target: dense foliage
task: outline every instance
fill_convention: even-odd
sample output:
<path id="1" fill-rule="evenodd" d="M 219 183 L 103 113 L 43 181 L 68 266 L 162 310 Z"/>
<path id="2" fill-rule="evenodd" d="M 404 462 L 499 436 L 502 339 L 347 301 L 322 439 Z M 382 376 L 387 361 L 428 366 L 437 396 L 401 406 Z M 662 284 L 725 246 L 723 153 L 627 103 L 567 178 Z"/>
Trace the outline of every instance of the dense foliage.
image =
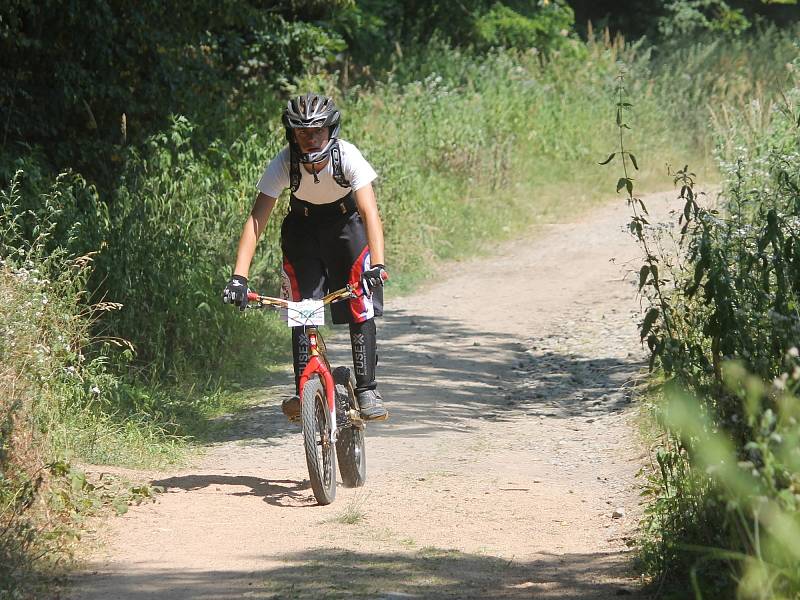
<path id="1" fill-rule="evenodd" d="M 386 231 L 393 282 L 414 279 L 431 262 L 466 252 L 482 239 L 495 239 L 558 211 L 577 210 L 603 193 L 597 171 L 587 168 L 614 129 L 602 119 L 619 59 L 630 65 L 632 94 L 641 99 L 636 123 L 642 180 L 651 180 L 663 162 L 708 157 L 707 118 L 724 120 L 787 79 L 783 65 L 797 55 L 790 36 L 769 28 L 752 38 L 745 31 L 772 8 L 757 3 L 673 1 L 658 9 L 644 0 L 625 3 L 648 13 L 647 27 L 670 41 L 671 48 L 624 44 L 607 34 L 580 41 L 572 25 L 587 7 L 558 0 L 463 0 L 458 3 L 374 0 L 246 0 L 173 4 L 100 0 L 89 4 L 14 0 L 0 6 L 0 317 L 0 383 L 7 392 L 0 400 L 0 560 L 0 595 L 14 588 L 30 557 L 50 552 L 62 526 L 86 511 L 77 496 L 90 485 L 67 462 L 73 459 L 120 464 L 151 464 L 174 458 L 189 435 L 202 435 L 209 417 L 226 409 L 226 386 L 286 357 L 286 332 L 275 320 L 226 310 L 219 300 L 261 169 L 285 142 L 277 117 L 284 96 L 311 88 L 334 95 L 344 111 L 343 137 L 357 143 L 380 174 L 377 191 Z M 792 305 L 794 270 L 779 279 L 777 262 L 762 255 L 779 253 L 782 268 L 795 268 L 796 241 L 782 229 L 794 218 L 787 208 L 763 204 L 769 230 L 759 229 L 756 210 L 748 223 L 766 242 L 741 244 L 768 287 L 747 297 L 752 311 Z M 252 280 L 256 288 L 275 292 L 281 203 L 257 251 Z M 722 253 L 723 238 L 735 235 L 698 208 L 693 210 L 692 233 L 706 227 L 708 241 L 692 245 L 692 261 Z M 747 325 L 771 375 L 779 362 L 759 344 L 785 347 L 782 329 L 762 316 Z M 705 44 L 678 47 L 688 37 L 711 33 L 718 37 Z M 710 342 L 699 334 L 685 343 L 699 356 Z M 686 354 L 658 342 L 665 364 Z M 720 312 L 714 300 L 695 309 L 698 315 Z M 664 29 L 663 24 L 700 23 L 701 28 Z M 661 323 L 652 318 L 650 334 L 659 335 Z"/>
<path id="2" fill-rule="evenodd" d="M 91 318 L 83 300 L 89 257 L 69 257 L 64 250 L 50 251 L 47 243 L 56 229 L 58 196 L 81 183 L 75 178 L 62 178 L 58 184 L 58 190 L 44 196 L 40 213 L 34 214 L 19 210 L 20 181 L 17 175 L 0 197 L 0 380 L 0 508 L 0 597 L 16 598 L 20 582 L 26 582 L 30 575 L 31 557 L 59 558 L 58 551 L 88 507 L 82 494 L 84 490 L 69 467 L 53 460 L 52 444 L 68 428 L 70 435 L 79 435 L 81 430 L 67 427 L 75 414 L 97 399 L 100 390 L 109 380 L 101 356 L 87 356 Z M 95 308 L 100 311 L 115 308 L 107 304 Z M 26 229 L 34 233 L 30 240 L 23 235 Z"/>
<path id="3" fill-rule="evenodd" d="M 645 556 L 662 576 L 681 580 L 681 574 L 693 573 L 697 588 L 728 596 L 738 580 L 738 598 L 796 598 L 800 591 L 800 547 L 797 542 L 800 529 L 800 414 L 798 410 L 800 325 L 800 89 L 796 83 L 798 60 L 786 65 L 793 84 L 776 98 L 761 98 L 736 112 L 719 107 L 714 114 L 718 137 L 717 152 L 725 182 L 718 202 L 697 195 L 694 174 L 685 169 L 674 174 L 684 206 L 676 229 L 651 231 L 641 203 L 630 194 L 635 213 L 630 227 L 642 244 L 647 259 L 640 272 L 640 288 L 652 302 L 641 325 L 641 336 L 652 352 L 653 362 L 670 382 L 667 401 L 660 413 L 667 435 L 655 456 L 658 468 L 651 476 L 648 492 L 653 498 L 645 523 Z M 720 562 L 729 564 L 733 570 L 720 569 Z M 692 547 L 700 553 L 686 553 L 687 545 Z"/>
<path id="4" fill-rule="evenodd" d="M 793 1 L 778 0 L 605 0 L 574 0 L 569 3 L 575 11 L 577 25 L 584 31 L 590 21 L 597 28 L 609 27 L 612 31 L 621 33 L 633 40 L 645 36 L 657 43 L 662 43 L 672 35 L 737 34 L 749 29 L 771 25 L 787 25 L 800 19 L 800 10 Z"/>
<path id="5" fill-rule="evenodd" d="M 0 122 L 2 126 L 2 151 L 0 166 L 6 180 L 10 177 L 9 160 L 23 152 L 23 146 L 37 145 L 55 168 L 73 167 L 93 178 L 107 178 L 117 171 L 125 146 L 138 143 L 167 124 L 172 113 L 211 124 L 215 117 L 222 117 L 235 96 L 250 85 L 286 81 L 300 75 L 312 64 L 327 63 L 345 44 L 336 32 L 313 21 L 350 2 L 265 3 L 254 1 L 177 3 L 97 1 L 86 5 L 53 0 L 41 2 L 13 0 L 0 7 Z"/>

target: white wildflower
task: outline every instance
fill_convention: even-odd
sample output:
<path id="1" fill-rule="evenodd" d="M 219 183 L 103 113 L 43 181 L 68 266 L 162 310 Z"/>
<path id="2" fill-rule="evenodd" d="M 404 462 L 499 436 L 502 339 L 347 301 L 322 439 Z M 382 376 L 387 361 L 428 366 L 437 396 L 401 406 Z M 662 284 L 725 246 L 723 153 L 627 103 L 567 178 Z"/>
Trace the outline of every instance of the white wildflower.
<path id="1" fill-rule="evenodd" d="M 786 382 L 788 378 L 788 373 L 783 373 L 780 377 L 776 377 L 773 382 L 774 388 L 781 390 L 786 390 Z"/>

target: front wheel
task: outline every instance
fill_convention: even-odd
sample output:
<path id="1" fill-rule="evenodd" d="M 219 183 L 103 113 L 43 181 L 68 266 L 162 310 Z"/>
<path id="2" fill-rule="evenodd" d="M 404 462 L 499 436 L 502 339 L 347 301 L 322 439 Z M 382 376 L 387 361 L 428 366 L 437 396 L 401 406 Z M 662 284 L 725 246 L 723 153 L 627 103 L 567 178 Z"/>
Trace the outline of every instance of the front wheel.
<path id="1" fill-rule="evenodd" d="M 315 497 L 320 505 L 328 505 L 334 500 L 336 491 L 336 467 L 332 434 L 331 414 L 328 408 L 324 387 L 319 378 L 312 378 L 307 381 L 302 390 L 302 425 L 306 458 L 312 489 Z"/>
<path id="2" fill-rule="evenodd" d="M 347 419 L 347 424 L 339 430 L 336 443 L 336 450 L 342 483 L 347 487 L 360 487 L 365 484 L 366 478 L 365 432 L 362 424 L 358 425 L 352 423 Z M 338 367 L 332 371 L 336 387 L 337 411 L 348 411 L 357 407 L 355 396 L 355 381 L 349 369 L 345 367 Z"/>

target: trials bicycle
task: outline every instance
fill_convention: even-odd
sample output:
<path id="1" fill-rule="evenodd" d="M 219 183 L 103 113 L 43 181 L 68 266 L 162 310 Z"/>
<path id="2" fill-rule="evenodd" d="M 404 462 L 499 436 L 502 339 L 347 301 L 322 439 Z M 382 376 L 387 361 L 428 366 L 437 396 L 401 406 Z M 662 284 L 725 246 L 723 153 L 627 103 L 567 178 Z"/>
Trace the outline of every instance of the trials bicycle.
<path id="1" fill-rule="evenodd" d="M 249 308 L 280 308 L 286 310 L 289 326 L 303 327 L 309 342 L 309 360 L 300 378 L 301 419 L 305 453 L 313 493 L 320 506 L 329 504 L 335 499 L 337 456 L 342 483 L 347 487 L 358 487 L 364 485 L 366 478 L 365 427 L 355 393 L 355 380 L 349 368 L 340 366 L 332 369 L 326 353 L 326 347 L 318 326 L 324 324 L 324 309 L 327 304 L 358 297 L 357 286 L 349 285 L 328 294 L 320 300 L 306 300 L 295 302 L 248 292 Z"/>

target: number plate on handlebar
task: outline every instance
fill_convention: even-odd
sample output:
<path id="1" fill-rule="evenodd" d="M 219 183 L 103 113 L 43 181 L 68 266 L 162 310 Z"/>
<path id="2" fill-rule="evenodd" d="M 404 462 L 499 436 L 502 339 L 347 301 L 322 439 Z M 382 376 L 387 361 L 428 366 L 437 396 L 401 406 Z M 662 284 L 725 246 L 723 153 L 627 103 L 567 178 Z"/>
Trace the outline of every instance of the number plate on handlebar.
<path id="1" fill-rule="evenodd" d="M 320 326 L 324 325 L 325 317 L 324 304 L 322 300 L 311 300 L 309 299 L 298 302 L 289 302 L 286 310 L 289 327 L 308 326 L 312 325 L 316 326 Z"/>

